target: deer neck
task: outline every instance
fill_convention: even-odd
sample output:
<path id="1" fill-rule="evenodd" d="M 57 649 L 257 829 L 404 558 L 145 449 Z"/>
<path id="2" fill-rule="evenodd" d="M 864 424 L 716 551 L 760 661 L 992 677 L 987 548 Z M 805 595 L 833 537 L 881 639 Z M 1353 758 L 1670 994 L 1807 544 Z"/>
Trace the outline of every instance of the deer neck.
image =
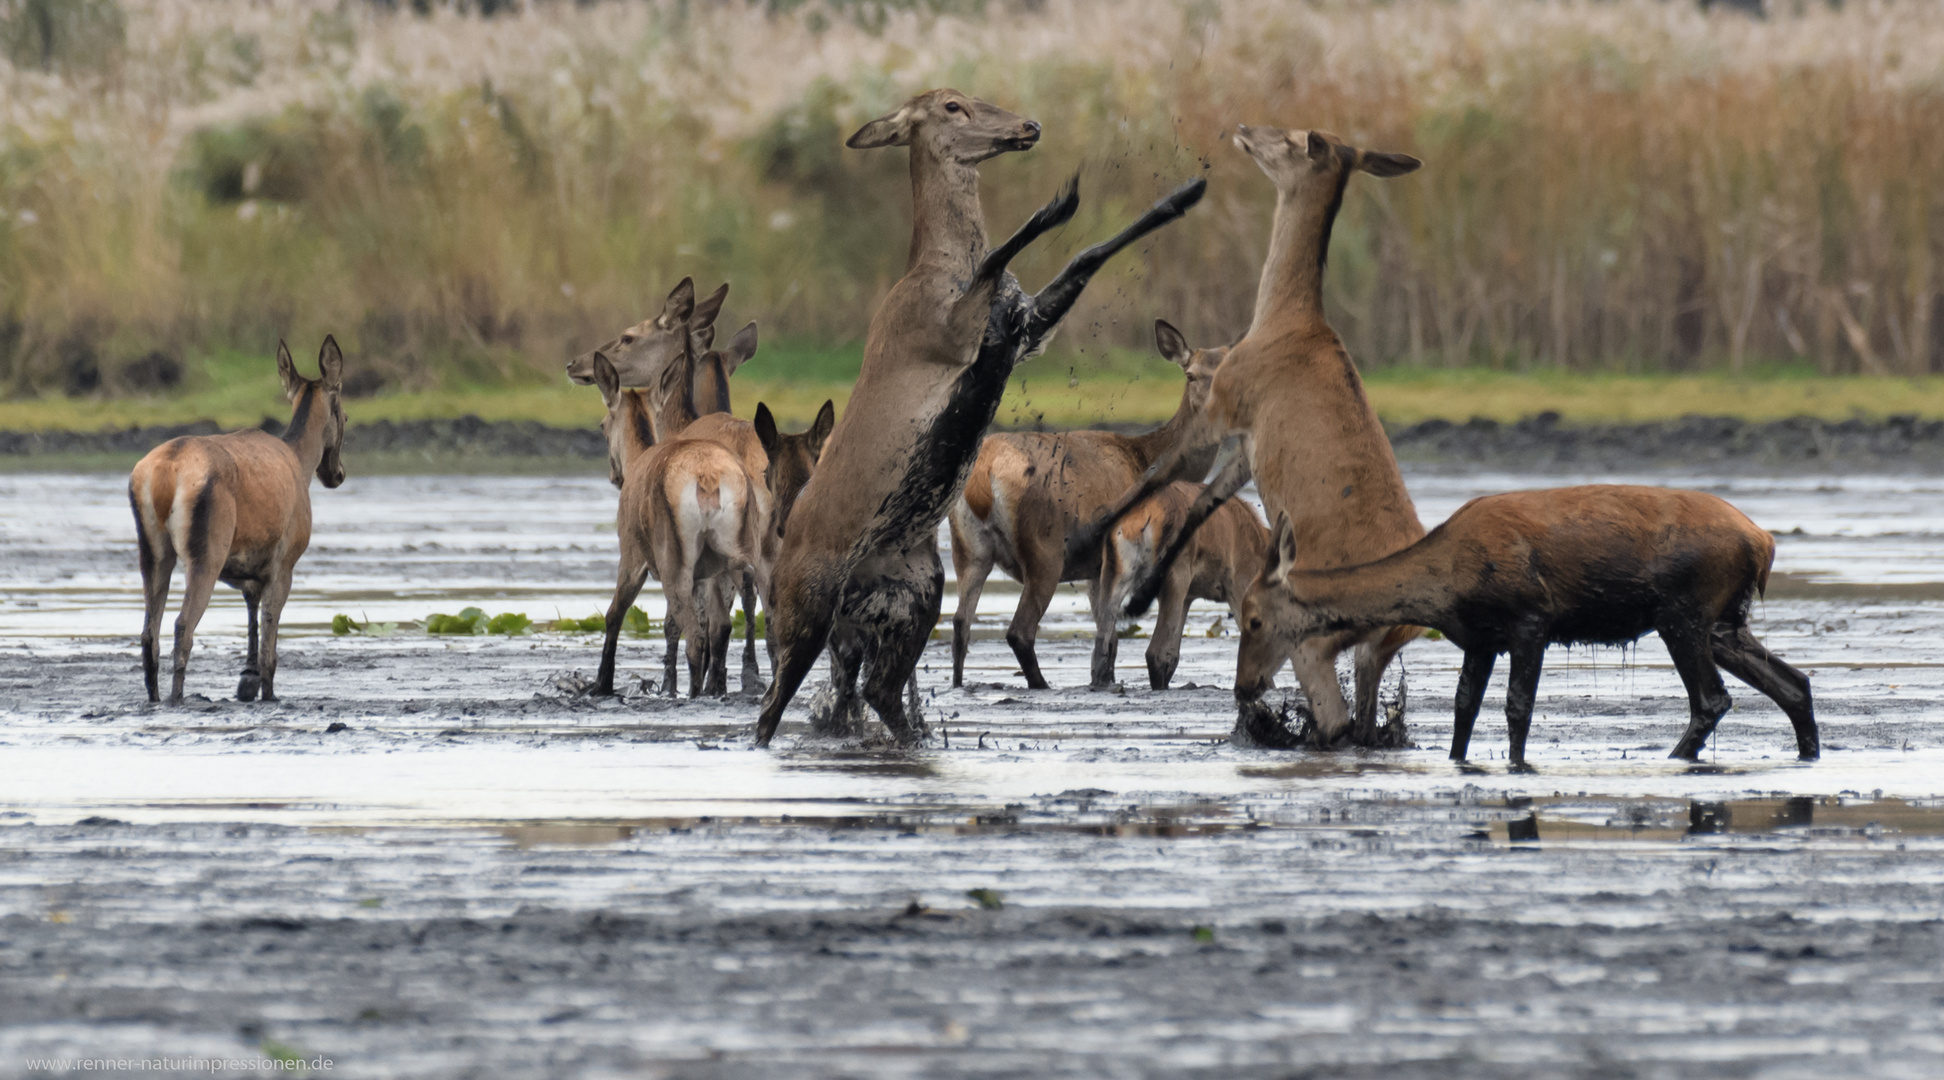
<path id="1" fill-rule="evenodd" d="M 296 474 L 301 484 L 318 469 L 324 454 L 324 428 L 329 419 L 328 397 L 319 385 L 311 384 L 301 391 L 295 405 L 291 422 L 281 439 L 294 452 L 298 465 Z"/>
<path id="2" fill-rule="evenodd" d="M 974 274 L 987 249 L 976 166 L 938 158 L 913 148 L 910 157 L 914 199 L 914 222 L 906 274 L 922 265 L 937 266 L 967 280 Z"/>
<path id="3" fill-rule="evenodd" d="M 1144 434 L 1130 437 L 1128 441 L 1142 471 L 1179 447 L 1188 436 L 1197 418 L 1189 402 L 1186 387 L 1175 414 L 1161 426 Z M 1206 474 L 1208 462 L 1203 462 L 1201 473 Z M 1192 479 L 1201 479 L 1199 475 Z"/>
<path id="4" fill-rule="evenodd" d="M 656 443 L 656 434 L 646 393 L 638 390 L 624 390 L 619 419 L 622 425 L 623 466 L 650 448 Z"/>
<path id="5" fill-rule="evenodd" d="M 1317 571 L 1292 571 L 1286 583 L 1303 605 L 1325 617 L 1331 625 L 1367 627 L 1402 624 L 1437 625 L 1443 621 L 1440 616 L 1449 607 L 1452 575 L 1449 560 L 1437 560 L 1435 552 L 1423 550 L 1420 544 L 1363 566 Z"/>
<path id="6" fill-rule="evenodd" d="M 691 353 L 674 361 L 683 368 L 680 377 L 675 379 L 663 379 L 653 392 L 652 409 L 655 433 L 662 440 L 673 439 L 698 418 L 696 381 L 701 374 L 701 367 Z"/>
<path id="7" fill-rule="evenodd" d="M 1324 191 L 1291 192 L 1279 189 L 1268 252 L 1259 283 L 1250 337 L 1273 325 L 1280 330 L 1323 322 L 1323 281 L 1330 237 L 1349 177 L 1347 169 Z"/>

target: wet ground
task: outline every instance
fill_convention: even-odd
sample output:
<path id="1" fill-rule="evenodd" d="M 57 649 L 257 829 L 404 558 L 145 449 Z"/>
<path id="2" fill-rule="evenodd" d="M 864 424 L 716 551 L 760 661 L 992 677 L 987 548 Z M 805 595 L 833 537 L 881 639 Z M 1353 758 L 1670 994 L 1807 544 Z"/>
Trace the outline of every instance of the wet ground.
<path id="1" fill-rule="evenodd" d="M 1936 1077 L 1944 1060 L 1944 730 L 1944 480 L 1914 476 L 1652 477 L 1717 490 L 1778 534 L 1778 571 L 1757 632 L 1815 680 L 1826 757 L 1800 765 L 1781 712 L 1745 689 L 1698 767 L 1664 758 L 1685 722 L 1685 698 L 1660 646 L 1550 654 L 1527 775 L 1504 770 L 1501 685 L 1488 699 L 1469 768 L 1444 761 L 1457 650 L 1428 640 L 1405 650 L 1414 751 L 1317 755 L 1231 749 L 1233 628 L 1198 606 L 1174 692 L 1147 692 L 1139 637 L 1121 643 L 1122 692 L 1088 692 L 1085 601 L 1065 591 L 1041 634 L 1052 691 L 1026 692 L 999 633 L 1018 594 L 989 584 L 967 691 L 948 690 L 943 640 L 927 656 L 925 707 L 939 737 L 913 754 L 813 741 L 797 709 L 769 754 L 748 748 L 754 702 L 575 698 L 598 658 L 597 634 L 438 638 L 406 625 L 387 636 L 331 635 L 333 614 L 398 624 L 471 605 L 546 619 L 601 610 L 611 587 L 613 493 L 599 477 L 359 477 L 314 497 L 318 528 L 288 612 L 277 705 L 227 702 L 241 661 L 242 603 L 224 590 L 203 624 L 184 708 L 146 706 L 134 646 L 140 603 L 121 476 L 0 474 L 0 1076 L 35 1075 L 40 1059 L 324 1056 L 345 1076 Z M 1435 523 L 1471 495 L 1572 477 L 1419 473 L 1409 477 L 1423 518 Z M 623 672 L 658 679 L 661 640 L 629 638 Z"/>

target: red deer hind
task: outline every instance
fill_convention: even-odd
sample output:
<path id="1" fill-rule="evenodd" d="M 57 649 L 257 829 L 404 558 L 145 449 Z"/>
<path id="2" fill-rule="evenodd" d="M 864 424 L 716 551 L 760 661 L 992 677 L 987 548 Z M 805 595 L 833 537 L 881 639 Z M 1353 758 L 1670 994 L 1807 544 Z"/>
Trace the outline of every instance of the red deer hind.
<path id="1" fill-rule="evenodd" d="M 1158 429 L 1134 438 L 1107 431 L 996 434 L 986 437 L 949 521 L 958 598 L 953 624 L 953 686 L 960 686 L 978 599 L 994 565 L 1022 584 L 1021 596 L 1006 636 L 1030 688 L 1047 689 L 1034 647 L 1038 626 L 1060 582 L 1085 580 L 1096 585 L 1101 579 L 1100 546 L 1068 551 L 1068 534 L 1097 515 L 1163 456 L 1178 464 L 1166 475 L 1169 480 L 1201 480 L 1215 456 L 1214 443 L 1178 454 L 1207 398 L 1210 383 L 1226 349 L 1192 350 L 1172 324 L 1157 319 L 1154 334 L 1161 355 L 1182 368 L 1187 378 L 1176 414 Z M 1107 657 L 1105 683 L 1101 678 L 1102 644 L 1096 639 L 1093 687 L 1111 684 L 1112 656 Z M 1090 595 L 1095 618 L 1115 622 L 1096 587 Z"/>
<path id="2" fill-rule="evenodd" d="M 1352 565 L 1402 549 L 1424 534 L 1388 441 L 1347 350 L 1325 319 L 1322 289 L 1332 227 L 1354 173 L 1393 178 L 1416 170 L 1421 163 L 1410 156 L 1357 149 L 1324 132 L 1239 126 L 1233 140 L 1275 184 L 1278 199 L 1251 327 L 1229 351 L 1215 377 L 1198 439 L 1223 438 L 1216 475 L 1184 523 L 1190 531 L 1253 476 L 1269 517 L 1289 515 L 1305 570 Z M 1328 744 L 1346 735 L 1364 745 L 1402 742 L 1401 726 L 1377 729 L 1378 682 L 1393 656 L 1420 631 L 1403 624 L 1310 638 L 1288 657 L 1316 720 L 1319 742 Z M 1076 541 L 1093 543 L 1111 522 L 1164 484 L 1165 459 Z M 1145 611 L 1173 559 L 1167 552 L 1130 589 L 1129 615 Z M 1355 649 L 1355 722 L 1337 681 L 1335 659 L 1345 649 Z M 1170 542 L 1170 552 L 1186 546 L 1186 534 Z M 1258 710 L 1243 708 L 1239 722 L 1258 716 Z M 1274 741 L 1279 733 L 1239 732 Z M 1238 683 L 1238 696 L 1252 692 Z"/>
<path id="3" fill-rule="evenodd" d="M 1462 761 L 1497 654 L 1511 654 L 1507 709 L 1511 765 L 1522 766 L 1544 652 L 1549 644 L 1624 644 L 1654 630 L 1665 644 L 1690 697 L 1691 719 L 1671 756 L 1695 759 L 1730 704 L 1717 665 L 1775 701 L 1790 718 L 1802 760 L 1818 757 L 1819 741 L 1808 677 L 1770 654 L 1748 629 L 1751 602 L 1765 591 L 1775 541 L 1732 506 L 1709 494 L 1650 487 L 1598 485 L 1474 498 L 1413 546 L 1371 563 L 1321 571 L 1301 570 L 1300 542 L 1286 516 L 1279 518 L 1267 563 L 1244 603 L 1244 639 L 1238 660 L 1238 695 L 1250 689 L 1253 709 L 1268 710 L 1256 699 L 1286 650 L 1300 642 L 1403 625 L 1435 627 L 1463 651 L 1450 757 Z"/>
<path id="4" fill-rule="evenodd" d="M 140 642 L 148 700 L 159 701 L 159 637 L 172 575 L 178 558 L 185 564 L 185 590 L 176 625 L 170 703 L 181 703 L 194 634 L 218 580 L 242 591 L 248 611 L 248 651 L 237 699 L 275 701 L 278 627 L 296 564 L 307 548 L 311 531 L 309 479 L 314 474 L 326 488 L 337 488 L 345 478 L 340 451 L 346 423 L 342 406 L 343 358 L 335 339 L 327 336 L 319 353 L 319 379 L 300 376 L 286 346 L 280 341 L 276 361 L 286 396 L 294 403 L 292 422 L 281 438 L 253 429 L 221 435 L 177 437 L 151 451 L 132 470 L 129 487 L 145 596 L 145 622 Z"/>
<path id="5" fill-rule="evenodd" d="M 915 225 L 906 271 L 873 318 L 851 403 L 825 446 L 819 467 L 793 510 L 775 572 L 771 629 L 778 646 L 777 674 L 759 716 L 754 742 L 767 747 L 796 691 L 827 643 L 833 648 L 833 680 L 841 700 L 866 667 L 862 696 L 900 742 L 916 742 L 926 729 L 901 700 L 939 614 L 944 579 L 936 542 L 936 527 L 957 496 L 1014 366 L 1040 349 L 1087 283 L 1110 256 L 1187 211 L 1206 187 L 1199 179 L 1184 186 L 1115 238 L 1081 253 L 1038 295 L 1024 294 L 1005 268 L 1032 241 L 1071 218 L 1079 202 L 1072 185 L 1001 246 L 988 252 L 978 193 L 978 164 L 1001 153 L 1029 149 L 1038 139 L 1040 125 L 951 90 L 934 90 L 862 128 L 847 141 L 852 148 L 909 146 Z"/>

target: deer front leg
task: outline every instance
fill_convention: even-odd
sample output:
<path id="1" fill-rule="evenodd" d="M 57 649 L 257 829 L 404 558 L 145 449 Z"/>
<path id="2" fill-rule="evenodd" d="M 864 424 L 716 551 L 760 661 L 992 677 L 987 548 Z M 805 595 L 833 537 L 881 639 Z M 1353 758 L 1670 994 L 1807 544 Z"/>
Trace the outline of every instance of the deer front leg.
<path id="1" fill-rule="evenodd" d="M 261 642 L 256 668 L 260 686 L 259 700 L 268 703 L 276 700 L 275 679 L 278 666 L 278 649 L 282 611 L 290 594 L 294 572 L 294 565 L 283 569 L 264 587 L 260 603 L 261 621 Z"/>
<path id="2" fill-rule="evenodd" d="M 1475 723 L 1496 659 L 1496 654 L 1489 647 L 1474 649 L 1465 653 L 1456 691 L 1453 735 L 1449 758 L 1453 761 L 1464 761 Z"/>
<path id="3" fill-rule="evenodd" d="M 1182 638 L 1191 601 L 1188 595 L 1192 576 L 1191 567 L 1178 562 L 1166 580 L 1160 594 L 1160 607 L 1155 628 L 1145 656 L 1152 690 L 1166 690 L 1178 665 Z"/>
<path id="4" fill-rule="evenodd" d="M 1349 727 L 1350 713 L 1336 675 L 1336 657 L 1343 645 L 1336 637 L 1316 637 L 1304 641 L 1291 652 L 1292 671 L 1307 700 L 1316 724 L 1319 746 L 1328 746 L 1340 738 Z"/>
<path id="5" fill-rule="evenodd" d="M 1516 771 L 1528 771 L 1525 750 L 1547 643 L 1543 635 L 1534 634 L 1515 641 L 1509 651 L 1510 661 L 1506 711 L 1509 740 L 1509 766 Z"/>

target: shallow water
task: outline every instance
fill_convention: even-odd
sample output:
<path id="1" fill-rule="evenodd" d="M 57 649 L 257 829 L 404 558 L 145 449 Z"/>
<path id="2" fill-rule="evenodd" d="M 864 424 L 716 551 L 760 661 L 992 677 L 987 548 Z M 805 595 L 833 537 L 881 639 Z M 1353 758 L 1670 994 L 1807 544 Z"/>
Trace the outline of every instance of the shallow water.
<path id="1" fill-rule="evenodd" d="M 966 690 L 949 690 L 946 642 L 936 641 L 920 675 L 934 740 L 914 753 L 809 739 L 799 697 L 773 753 L 749 751 L 753 699 L 588 701 L 562 689 L 598 662 L 599 635 L 333 637 L 333 613 L 397 622 L 472 605 L 548 619 L 603 610 L 613 584 L 613 492 L 599 477 L 354 477 L 338 492 L 312 491 L 317 527 L 286 616 L 279 704 L 225 701 L 241 662 L 242 603 L 223 589 L 202 624 L 185 707 L 147 707 L 133 643 L 141 608 L 123 477 L 5 474 L 0 488 L 0 1076 L 45 1053 L 255 1053 L 265 1038 L 333 1056 L 356 1075 L 1279 1075 L 1314 1067 L 1336 1075 L 1928 1075 L 1944 1050 L 1944 681 L 1935 644 L 1944 611 L 1944 479 L 1920 477 L 1647 478 L 1721 493 L 1779 536 L 1776 575 L 1756 632 L 1814 679 L 1826 756 L 1802 765 L 1780 710 L 1745 688 L 1699 766 L 1664 758 L 1685 722 L 1685 696 L 1660 646 L 1550 653 L 1526 774 L 1503 768 L 1502 673 L 1463 767 L 1444 760 L 1457 650 L 1425 640 L 1405 650 L 1413 751 L 1289 755 L 1228 747 L 1234 636 L 1206 636 L 1220 611 L 1198 604 L 1173 691 L 1147 692 L 1139 637 L 1121 642 L 1121 692 L 1085 691 L 1091 622 L 1078 589 L 1063 589 L 1040 634 L 1051 691 L 1026 692 L 1000 635 L 1018 594 L 996 575 L 986 592 Z M 1419 474 L 1408 477 L 1427 525 L 1487 491 L 1575 482 L 1570 476 Z M 660 639 L 623 639 L 623 675 L 660 678 Z M 966 898 L 972 888 L 1004 894 L 995 911 Z"/>

